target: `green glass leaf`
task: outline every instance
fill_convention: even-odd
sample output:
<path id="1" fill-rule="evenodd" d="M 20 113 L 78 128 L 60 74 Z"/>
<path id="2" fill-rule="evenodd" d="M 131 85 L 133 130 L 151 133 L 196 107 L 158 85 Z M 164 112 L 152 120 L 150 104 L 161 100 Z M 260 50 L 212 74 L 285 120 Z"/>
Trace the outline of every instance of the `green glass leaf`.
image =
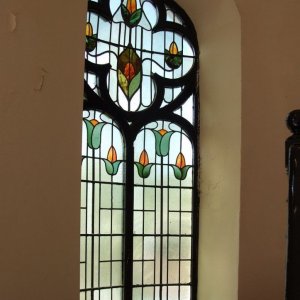
<path id="1" fill-rule="evenodd" d="M 129 19 L 130 15 L 130 13 L 127 8 L 124 4 L 121 5 L 121 9 L 123 17 L 123 18 L 125 21 Z"/>
<path id="2" fill-rule="evenodd" d="M 134 26 L 138 25 L 139 21 L 140 22 L 142 15 L 142 11 L 143 10 L 139 9 L 137 10 L 131 15 L 130 20 L 129 22 L 131 26 Z"/>
<path id="3" fill-rule="evenodd" d="M 87 142 L 89 147 L 92 148 L 92 134 L 94 127 L 90 122 L 89 120 L 85 119 L 83 119 L 84 122 L 86 126 L 87 130 Z"/>
<path id="4" fill-rule="evenodd" d="M 105 166 L 106 170 L 109 175 L 113 175 L 114 171 L 114 168 L 112 163 L 106 159 L 103 159 L 105 163 Z"/>
<path id="5" fill-rule="evenodd" d="M 161 156 L 167 156 L 169 153 L 170 146 L 170 142 L 171 136 L 172 136 L 174 132 L 169 132 L 164 135 L 163 135 L 161 140 L 160 147 Z"/>
<path id="6" fill-rule="evenodd" d="M 137 167 L 138 173 L 141 178 L 143 178 L 143 172 L 144 166 L 141 164 L 137 162 L 135 164 Z"/>
<path id="7" fill-rule="evenodd" d="M 94 34 L 92 37 L 88 36 L 86 36 L 86 50 L 87 52 L 91 52 L 96 48 L 97 44 L 97 34 Z"/>
<path id="8" fill-rule="evenodd" d="M 105 125 L 105 123 L 99 123 L 93 128 L 91 140 L 91 148 L 94 149 L 98 149 L 100 147 L 101 143 L 101 138 L 102 130 Z"/>
<path id="9" fill-rule="evenodd" d="M 128 96 L 130 100 L 139 88 L 141 83 L 141 72 L 139 72 L 132 80 L 129 85 L 129 91 Z"/>
<path id="10" fill-rule="evenodd" d="M 137 167 L 138 173 L 141 178 L 145 178 L 144 179 L 149 177 L 153 164 L 148 164 L 145 166 L 141 164 L 138 162 L 135 163 L 135 164 Z"/>
<path id="11" fill-rule="evenodd" d="M 118 173 L 119 167 L 121 163 L 121 161 L 116 161 L 112 164 L 113 166 L 113 174 L 111 175 L 116 175 Z"/>
<path id="12" fill-rule="evenodd" d="M 172 166 L 172 167 L 174 171 L 174 175 L 176 179 L 181 180 L 182 180 L 182 170 L 176 166 Z"/>
<path id="13" fill-rule="evenodd" d="M 176 166 L 172 166 L 172 167 L 174 171 L 174 175 L 176 179 L 181 180 L 185 180 L 187 176 L 188 170 L 192 167 L 190 166 L 186 166 L 182 168 L 180 168 Z"/>
<path id="14" fill-rule="evenodd" d="M 119 167 L 121 163 L 121 161 L 116 161 L 113 163 L 112 163 L 108 160 L 107 159 L 103 159 L 107 173 L 112 176 L 116 175 L 118 173 Z"/>
<path id="15" fill-rule="evenodd" d="M 129 86 L 128 88 L 128 82 L 124 74 L 119 70 L 118 71 L 118 82 L 122 90 L 127 97 L 128 97 L 129 92 L 128 90 Z"/>
<path id="16" fill-rule="evenodd" d="M 143 169 L 143 178 L 148 178 L 150 174 L 152 166 L 154 165 L 152 164 L 147 164 Z"/>
<path id="17" fill-rule="evenodd" d="M 162 137 L 162 136 L 158 131 L 154 130 L 153 130 L 153 132 L 155 136 L 156 149 L 156 153 L 158 156 L 162 156 L 161 151 L 161 146 L 160 148 Z"/>
<path id="18" fill-rule="evenodd" d="M 181 171 L 182 175 L 181 180 L 182 180 L 186 179 L 188 171 L 191 167 L 192 166 L 185 166 L 184 169 L 183 167 Z"/>
<path id="19" fill-rule="evenodd" d="M 170 52 L 169 51 L 165 49 L 165 60 L 167 64 L 169 67 L 174 69 L 179 68 L 182 64 L 182 51 L 178 52 L 178 54 L 174 55 L 170 54 Z"/>

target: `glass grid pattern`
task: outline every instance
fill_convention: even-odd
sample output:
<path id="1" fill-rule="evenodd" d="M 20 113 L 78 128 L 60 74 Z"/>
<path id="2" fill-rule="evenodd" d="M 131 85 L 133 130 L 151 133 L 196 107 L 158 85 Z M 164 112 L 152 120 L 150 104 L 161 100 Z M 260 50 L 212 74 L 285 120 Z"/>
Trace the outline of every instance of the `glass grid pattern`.
<path id="1" fill-rule="evenodd" d="M 197 284 L 198 207 L 199 207 L 197 182 L 198 170 L 198 92 L 197 88 L 198 54 L 197 38 L 192 25 L 185 13 L 172 1 L 156 1 L 130 0 L 118 1 L 101 0 L 88 2 L 86 33 L 86 60 L 82 144 L 81 209 L 80 300 L 196 300 Z"/>

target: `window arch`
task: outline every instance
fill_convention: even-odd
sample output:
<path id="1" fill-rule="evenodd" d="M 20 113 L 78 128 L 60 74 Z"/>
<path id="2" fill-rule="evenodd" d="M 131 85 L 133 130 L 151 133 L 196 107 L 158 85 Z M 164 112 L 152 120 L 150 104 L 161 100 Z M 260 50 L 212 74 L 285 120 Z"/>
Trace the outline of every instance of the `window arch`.
<path id="1" fill-rule="evenodd" d="M 196 299 L 197 289 L 198 208 L 198 56 L 199 52 L 196 33 L 190 20 L 183 10 L 172 0 L 126 0 L 120 1 L 99 0 L 88 2 L 86 38 L 82 157 L 80 299 L 120 300 L 155 299 Z"/>

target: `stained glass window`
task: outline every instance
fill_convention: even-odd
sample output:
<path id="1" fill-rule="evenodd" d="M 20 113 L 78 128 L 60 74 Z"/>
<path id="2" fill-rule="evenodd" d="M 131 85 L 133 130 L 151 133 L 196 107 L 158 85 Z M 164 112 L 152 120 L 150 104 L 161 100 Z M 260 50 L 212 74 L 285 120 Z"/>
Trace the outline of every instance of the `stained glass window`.
<path id="1" fill-rule="evenodd" d="M 197 37 L 192 23 L 184 11 L 172 0 L 99 0 L 88 2 L 86 30 L 85 72 L 84 76 L 85 84 L 82 143 L 81 210 L 80 300 L 195 300 L 197 293 L 198 211 L 198 52 Z"/>

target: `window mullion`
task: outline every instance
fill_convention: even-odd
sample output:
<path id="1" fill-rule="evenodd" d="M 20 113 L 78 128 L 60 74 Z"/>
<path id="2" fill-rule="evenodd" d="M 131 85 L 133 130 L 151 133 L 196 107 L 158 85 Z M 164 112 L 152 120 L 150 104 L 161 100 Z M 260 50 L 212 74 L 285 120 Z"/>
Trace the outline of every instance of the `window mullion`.
<path id="1" fill-rule="evenodd" d="M 124 300 L 132 300 L 133 272 L 133 216 L 134 182 L 134 153 L 133 140 L 131 137 L 127 137 L 126 144 L 126 170 L 125 174 L 126 178 L 126 184 L 124 201 L 125 213 L 124 219 L 125 223 L 125 227 L 124 229 L 125 233 L 124 244 L 124 268 L 123 272 L 124 288 Z"/>

